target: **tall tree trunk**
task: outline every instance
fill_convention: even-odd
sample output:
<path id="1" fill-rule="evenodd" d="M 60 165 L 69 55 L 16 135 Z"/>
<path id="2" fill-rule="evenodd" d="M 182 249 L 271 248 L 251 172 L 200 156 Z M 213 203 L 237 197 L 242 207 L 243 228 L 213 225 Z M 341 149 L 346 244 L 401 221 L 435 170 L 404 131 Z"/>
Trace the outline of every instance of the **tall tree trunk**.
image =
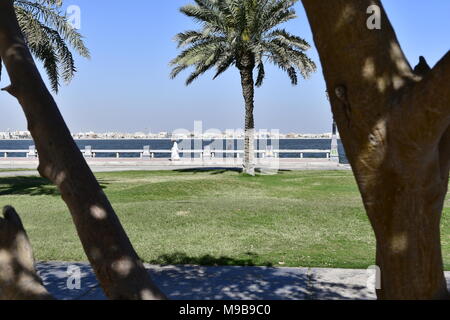
<path id="1" fill-rule="evenodd" d="M 377 242 L 376 261 L 381 270 L 381 289 L 377 291 L 379 299 L 427 299 L 448 298 L 440 242 L 440 222 L 449 179 L 450 156 L 450 51 L 424 78 L 414 74 L 400 47 L 393 29 L 379 0 L 303 0 L 320 56 L 334 114 L 348 158 L 355 174 L 365 207 L 375 232 Z M 378 5 L 381 10 L 381 29 L 370 30 L 367 26 L 367 8 L 372 5 Z"/>
<path id="2" fill-rule="evenodd" d="M 153 283 L 129 240 L 117 216 L 70 134 L 54 100 L 48 91 L 34 63 L 31 55 L 26 45 L 15 15 L 12 0 L 1 0 L 0 5 L 0 55 L 10 76 L 11 84 L 6 90 L 17 98 L 22 107 L 28 122 L 28 127 L 34 139 L 39 155 L 39 171 L 41 175 L 55 183 L 59 189 L 70 211 L 85 252 L 106 295 L 112 299 L 161 299 L 165 297 Z"/>
<path id="3" fill-rule="evenodd" d="M 250 54 L 245 54 L 242 58 L 238 65 L 240 71 L 243 94 L 245 102 L 245 125 L 244 148 L 244 173 L 251 175 L 255 175 L 254 150 L 254 138 L 255 130 L 253 110 L 254 110 L 254 82 L 253 75 L 254 65 L 255 65 L 253 56 Z"/>

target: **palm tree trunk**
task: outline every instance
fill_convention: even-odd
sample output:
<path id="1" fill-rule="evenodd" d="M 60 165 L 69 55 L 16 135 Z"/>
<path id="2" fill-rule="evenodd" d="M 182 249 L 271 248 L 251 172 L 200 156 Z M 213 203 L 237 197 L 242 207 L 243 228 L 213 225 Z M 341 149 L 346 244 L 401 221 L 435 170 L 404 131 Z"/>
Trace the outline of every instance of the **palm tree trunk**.
<path id="1" fill-rule="evenodd" d="M 253 111 L 254 109 L 254 82 L 253 77 L 254 61 L 251 55 L 244 55 L 239 67 L 241 78 L 241 82 L 245 104 L 245 127 L 244 150 L 244 161 L 243 165 L 245 174 L 255 175 L 254 150 L 254 135 L 255 131 Z"/>
<path id="2" fill-rule="evenodd" d="M 10 76 L 11 84 L 6 90 L 19 100 L 28 122 L 28 127 L 36 144 L 39 154 L 39 173 L 55 183 L 70 211 L 85 252 L 106 295 L 112 299 L 165 299 L 164 295 L 153 283 L 133 247 L 110 203 L 75 143 L 53 98 L 47 89 L 42 79 L 25 42 L 16 18 L 12 0 L 1 0 L 0 5 L 0 55 Z"/>

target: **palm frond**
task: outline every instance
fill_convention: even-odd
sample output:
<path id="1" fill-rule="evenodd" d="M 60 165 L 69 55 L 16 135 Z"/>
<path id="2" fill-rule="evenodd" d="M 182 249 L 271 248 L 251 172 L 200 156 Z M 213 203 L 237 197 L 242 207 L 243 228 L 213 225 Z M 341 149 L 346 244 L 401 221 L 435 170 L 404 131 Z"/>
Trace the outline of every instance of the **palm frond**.
<path id="1" fill-rule="evenodd" d="M 257 78 L 255 85 L 258 87 L 262 86 L 265 76 L 265 70 L 264 65 L 261 61 L 257 66 L 258 73 Z"/>
<path id="2" fill-rule="evenodd" d="M 291 34 L 284 29 L 277 29 L 267 34 L 267 38 L 271 38 L 276 39 L 284 44 L 288 46 L 294 47 L 299 49 L 305 51 L 310 49 L 310 45 L 303 39 L 297 36 Z"/>
<path id="3" fill-rule="evenodd" d="M 233 53 L 231 52 L 227 52 L 229 53 L 225 55 L 220 58 L 217 63 L 217 68 L 215 76 L 212 78 L 215 79 L 227 70 L 228 70 L 230 66 L 232 66 L 235 62 L 235 57 Z"/>
<path id="4" fill-rule="evenodd" d="M 69 24 L 66 15 L 61 13 L 62 0 L 15 0 L 14 3 L 17 19 L 31 52 L 36 58 L 42 62 L 49 79 L 53 91 L 57 93 L 60 85 L 60 77 L 65 83 L 69 83 L 73 78 L 76 72 L 75 61 L 70 47 L 79 55 L 86 58 L 90 58 L 90 53 L 84 43 L 83 38 L 80 33 Z M 0 77 L 1 75 L 1 60 L 0 62 Z"/>

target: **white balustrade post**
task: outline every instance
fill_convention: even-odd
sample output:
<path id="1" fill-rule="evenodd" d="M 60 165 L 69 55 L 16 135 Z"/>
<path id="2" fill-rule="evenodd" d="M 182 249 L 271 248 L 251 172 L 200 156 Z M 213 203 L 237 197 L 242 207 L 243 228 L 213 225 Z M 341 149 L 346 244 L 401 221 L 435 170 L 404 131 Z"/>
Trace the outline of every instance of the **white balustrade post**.
<path id="1" fill-rule="evenodd" d="M 93 157 L 92 148 L 91 146 L 85 146 L 84 156 L 87 158 L 91 158 Z"/>
<path id="2" fill-rule="evenodd" d="M 203 153 L 203 160 L 210 160 L 212 157 L 212 153 L 210 147 L 205 147 Z"/>
<path id="3" fill-rule="evenodd" d="M 27 158 L 35 158 L 37 157 L 37 153 L 36 148 L 33 144 L 33 146 L 29 146 L 29 152 L 27 154 Z"/>
<path id="4" fill-rule="evenodd" d="M 150 146 L 144 146 L 143 152 L 142 154 L 142 158 L 145 159 L 150 159 L 151 155 L 150 152 Z"/>
<path id="5" fill-rule="evenodd" d="M 266 149 L 264 153 L 263 154 L 263 158 L 272 158 L 274 157 L 273 146 L 266 146 Z"/>

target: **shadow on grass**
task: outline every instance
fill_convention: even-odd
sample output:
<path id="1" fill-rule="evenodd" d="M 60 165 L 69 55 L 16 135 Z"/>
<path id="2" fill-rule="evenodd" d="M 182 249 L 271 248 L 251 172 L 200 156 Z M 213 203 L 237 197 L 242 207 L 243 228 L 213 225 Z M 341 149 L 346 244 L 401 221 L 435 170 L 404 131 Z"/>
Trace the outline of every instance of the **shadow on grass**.
<path id="1" fill-rule="evenodd" d="M 31 176 L 24 176 L 22 177 L 4 177 L 0 178 L 0 196 L 11 195 L 22 195 L 39 196 L 43 195 L 56 196 L 60 196 L 60 193 L 56 186 L 47 179 L 39 177 Z M 107 182 L 103 181 L 99 181 L 100 185 L 102 189 L 106 189 Z"/>
<path id="2" fill-rule="evenodd" d="M 241 173 L 243 169 L 239 168 L 225 168 L 218 167 L 214 168 L 196 168 L 182 169 L 174 170 L 174 172 L 183 173 L 195 173 L 193 174 L 202 173 L 209 173 L 213 175 L 223 174 L 228 172 L 232 172 Z"/>
<path id="3" fill-rule="evenodd" d="M 189 256 L 184 253 L 180 252 L 174 252 L 176 253 L 162 255 L 154 260 L 148 262 L 152 264 L 169 265 L 188 265 L 211 266 L 264 266 L 271 267 L 274 265 L 270 262 L 256 263 L 258 255 L 250 252 L 246 253 L 247 258 L 237 259 L 225 256 L 215 257 L 211 255 L 205 255 L 198 257 L 193 257 Z"/>
<path id="4" fill-rule="evenodd" d="M 214 168 L 198 168 L 182 169 L 174 170 L 174 172 L 183 173 L 195 173 L 193 174 L 202 173 L 209 173 L 212 175 L 224 174 L 228 172 L 242 173 L 243 168 L 223 168 L 218 167 Z M 291 172 L 291 170 L 286 170 L 282 169 L 284 170 L 278 170 L 278 174 L 282 174 L 286 172 Z M 256 168 L 256 173 L 262 173 L 262 171 L 260 168 Z M 243 174 L 245 176 L 253 177 L 254 176 Z"/>

